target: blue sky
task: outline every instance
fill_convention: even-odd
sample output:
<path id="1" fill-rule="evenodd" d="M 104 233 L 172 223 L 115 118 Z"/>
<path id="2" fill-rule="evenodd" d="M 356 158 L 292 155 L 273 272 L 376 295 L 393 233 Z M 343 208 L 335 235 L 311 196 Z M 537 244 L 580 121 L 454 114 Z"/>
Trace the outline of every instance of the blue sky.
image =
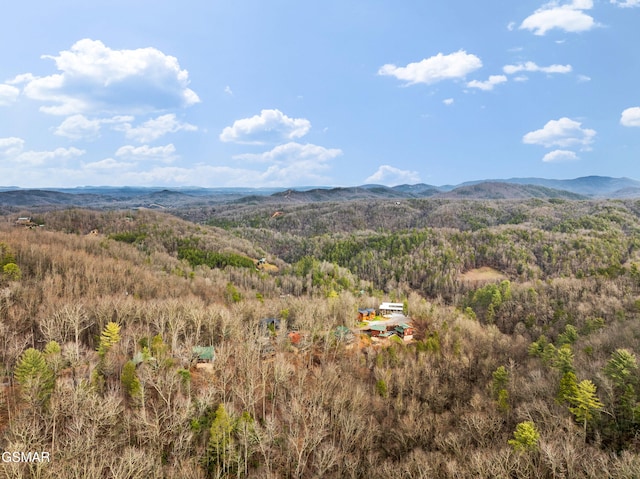
<path id="1" fill-rule="evenodd" d="M 553 2 L 500 0 L 439 2 L 374 0 L 291 0 L 177 1 L 65 0 L 50 2 L 25 0 L 4 6 L 0 42 L 0 185 L 31 187 L 64 187 L 90 185 L 203 186 L 277 186 L 427 183 L 441 185 L 486 178 L 528 177 L 569 178 L 590 175 L 640 177 L 640 0 L 572 0 Z"/>

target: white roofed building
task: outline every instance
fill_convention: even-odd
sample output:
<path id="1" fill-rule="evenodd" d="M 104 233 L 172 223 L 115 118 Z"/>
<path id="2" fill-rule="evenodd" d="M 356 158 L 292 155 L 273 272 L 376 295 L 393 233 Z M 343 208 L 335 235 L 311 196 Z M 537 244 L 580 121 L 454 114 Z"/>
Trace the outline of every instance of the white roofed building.
<path id="1" fill-rule="evenodd" d="M 403 314 L 403 303 L 398 303 L 384 302 L 379 305 L 379 315 L 386 316 L 396 314 Z"/>

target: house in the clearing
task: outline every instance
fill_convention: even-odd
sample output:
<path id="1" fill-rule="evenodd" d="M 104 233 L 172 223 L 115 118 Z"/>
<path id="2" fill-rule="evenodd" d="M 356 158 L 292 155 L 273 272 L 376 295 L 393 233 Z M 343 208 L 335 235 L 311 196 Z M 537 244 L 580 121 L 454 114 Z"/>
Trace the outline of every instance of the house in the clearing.
<path id="1" fill-rule="evenodd" d="M 404 308 L 402 303 L 383 302 L 379 306 L 379 311 L 380 315 L 384 316 L 388 316 L 396 314 L 403 314 Z"/>
<path id="2" fill-rule="evenodd" d="M 362 309 L 358 309 L 358 319 L 360 322 L 365 321 L 369 321 L 374 319 L 376 315 L 376 313 L 375 309 L 371 308 L 360 308 Z"/>
<path id="3" fill-rule="evenodd" d="M 374 337 L 378 337 L 386 333 L 387 329 L 386 325 L 377 323 L 374 323 L 369 325 L 368 330 L 371 336 Z"/>
<path id="4" fill-rule="evenodd" d="M 31 217 L 19 217 L 15 222 L 15 226 L 19 226 L 29 228 L 37 226 L 34 222 L 33 222 Z"/>
<path id="5" fill-rule="evenodd" d="M 407 341 L 413 338 L 414 330 L 409 319 L 402 315 L 397 313 L 385 319 L 368 323 L 360 328 L 361 332 L 369 335 L 373 338 L 385 339 L 393 336 L 397 336 Z"/>
<path id="6" fill-rule="evenodd" d="M 406 339 L 411 339 L 413 336 L 414 332 L 414 328 L 406 323 L 402 323 L 394 327 L 394 329 L 395 333 L 400 337 Z"/>

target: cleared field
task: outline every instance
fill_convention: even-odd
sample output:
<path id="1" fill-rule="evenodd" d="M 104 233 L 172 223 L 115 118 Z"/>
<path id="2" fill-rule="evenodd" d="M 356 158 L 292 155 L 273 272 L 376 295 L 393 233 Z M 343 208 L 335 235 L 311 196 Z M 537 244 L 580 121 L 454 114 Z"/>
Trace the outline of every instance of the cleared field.
<path id="1" fill-rule="evenodd" d="M 484 266 L 480 268 L 472 269 L 464 273 L 459 275 L 459 279 L 464 282 L 479 282 L 500 281 L 508 279 L 506 275 L 499 271 L 493 268 Z"/>

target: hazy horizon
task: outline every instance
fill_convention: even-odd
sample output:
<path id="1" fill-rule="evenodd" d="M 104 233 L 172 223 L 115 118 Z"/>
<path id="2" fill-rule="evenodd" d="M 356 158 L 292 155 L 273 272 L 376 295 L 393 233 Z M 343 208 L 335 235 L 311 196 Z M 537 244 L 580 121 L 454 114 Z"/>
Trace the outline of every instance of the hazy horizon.
<path id="1" fill-rule="evenodd" d="M 435 185 L 422 182 L 410 184 L 406 183 L 391 185 L 386 185 L 378 183 L 372 183 L 353 185 L 325 185 L 265 186 L 258 187 L 240 186 L 216 186 L 206 187 L 195 185 L 83 185 L 64 187 L 49 186 L 35 187 L 23 187 L 12 185 L 0 185 L 0 191 L 33 190 L 53 191 L 114 190 L 138 189 L 143 190 L 147 189 L 154 190 L 202 190 L 240 192 L 244 191 L 251 192 L 264 192 L 268 194 L 287 190 L 306 191 L 317 189 L 344 189 L 382 187 L 392 188 L 422 186 L 431 187 L 446 191 L 468 185 L 484 183 L 499 183 L 527 185 L 525 184 L 542 185 L 546 183 L 553 188 L 563 188 L 572 183 L 584 183 L 584 181 L 598 181 L 600 185 L 590 185 L 596 189 L 602 188 L 613 192 L 617 188 L 610 188 L 608 183 L 624 182 L 628 184 L 622 188 L 631 186 L 636 187 L 633 183 L 638 183 L 637 187 L 640 188 L 640 181 L 629 177 L 621 177 L 617 178 L 595 175 L 582 177 L 561 179 L 557 178 L 538 178 L 534 177 L 522 178 L 489 178 L 466 181 L 456 184 L 449 184 Z M 529 179 L 533 183 L 525 183 Z"/>

